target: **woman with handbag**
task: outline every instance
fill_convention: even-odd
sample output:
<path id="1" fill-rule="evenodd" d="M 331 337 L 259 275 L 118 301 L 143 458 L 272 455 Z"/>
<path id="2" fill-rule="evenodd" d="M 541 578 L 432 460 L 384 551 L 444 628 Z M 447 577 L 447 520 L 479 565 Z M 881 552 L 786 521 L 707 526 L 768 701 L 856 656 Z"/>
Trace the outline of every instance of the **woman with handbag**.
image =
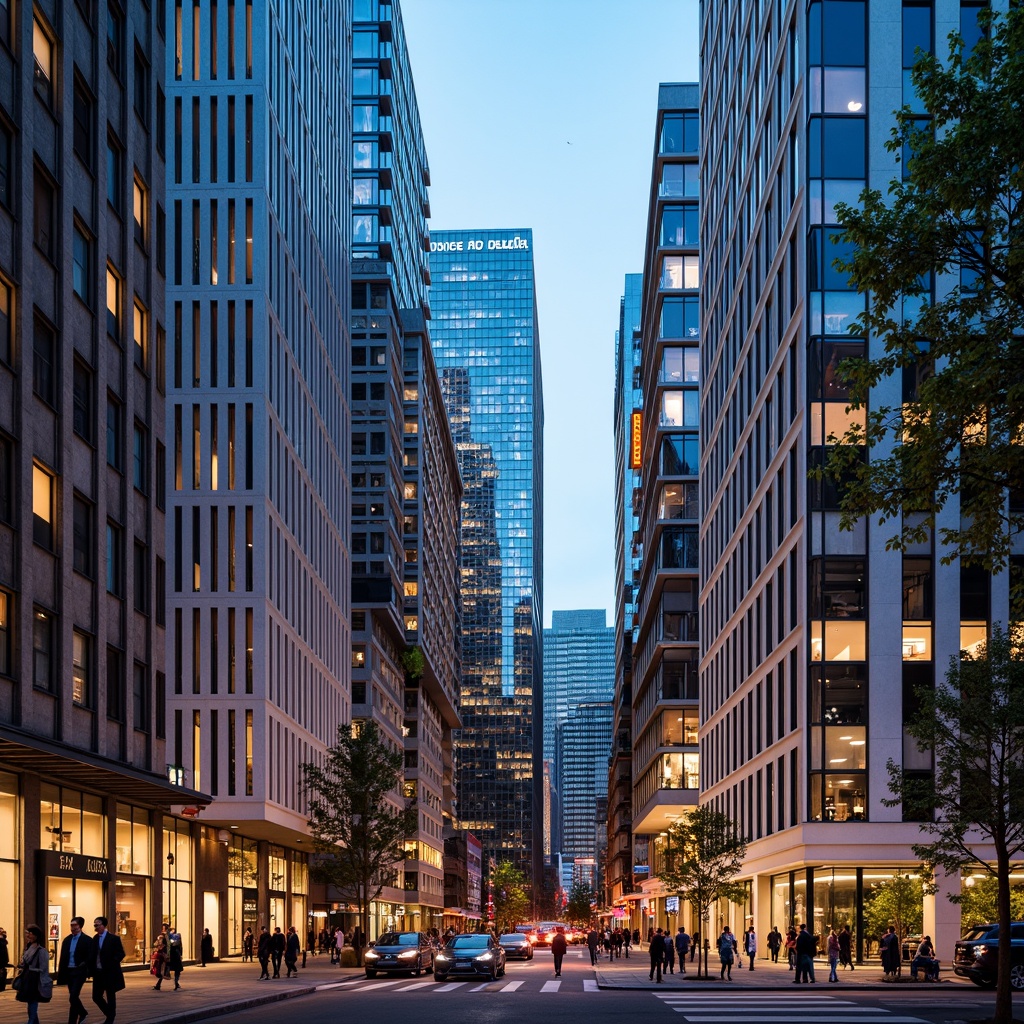
<path id="1" fill-rule="evenodd" d="M 163 980 L 168 958 L 168 950 L 166 936 L 162 932 L 156 936 L 151 961 L 151 973 L 157 978 L 153 989 L 159 991 Z"/>
<path id="2" fill-rule="evenodd" d="M 19 964 L 19 973 L 15 979 L 14 986 L 17 991 L 16 1000 L 27 1004 L 27 1024 L 39 1024 L 38 1011 L 38 1002 L 49 1002 L 52 997 L 52 981 L 49 971 L 49 955 L 43 944 L 43 931 L 35 924 L 28 926 L 25 931 L 26 946 Z"/>

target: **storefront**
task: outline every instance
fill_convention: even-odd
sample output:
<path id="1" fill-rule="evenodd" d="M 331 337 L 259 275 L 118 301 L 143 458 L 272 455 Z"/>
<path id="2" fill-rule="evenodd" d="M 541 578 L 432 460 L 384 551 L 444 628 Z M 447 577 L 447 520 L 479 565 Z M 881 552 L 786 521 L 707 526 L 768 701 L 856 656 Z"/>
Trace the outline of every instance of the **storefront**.
<path id="1" fill-rule="evenodd" d="M 19 844 L 18 777 L 10 773 L 0 771 L 0 921 L 8 932 L 9 938 L 22 935 L 24 924 L 20 919 L 21 901 L 20 897 L 21 885 L 18 856 Z"/>
<path id="2" fill-rule="evenodd" d="M 194 918 L 193 871 L 193 843 L 190 823 L 181 820 L 164 818 L 163 844 L 166 865 L 163 883 L 163 898 L 164 918 L 182 937 L 184 959 L 188 960 L 196 956 L 193 922 Z"/>
<path id="3" fill-rule="evenodd" d="M 125 949 L 125 964 L 143 964 L 147 962 L 151 943 L 158 929 L 152 920 L 152 855 L 153 839 L 150 810 L 119 803 L 116 808 L 115 885 L 116 932 L 120 935 Z"/>

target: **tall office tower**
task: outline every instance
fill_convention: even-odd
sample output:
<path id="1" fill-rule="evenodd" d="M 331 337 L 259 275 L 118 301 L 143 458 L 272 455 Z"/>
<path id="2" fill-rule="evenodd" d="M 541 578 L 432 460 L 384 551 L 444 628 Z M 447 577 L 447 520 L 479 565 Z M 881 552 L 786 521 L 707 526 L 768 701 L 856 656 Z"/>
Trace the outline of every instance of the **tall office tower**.
<path id="1" fill-rule="evenodd" d="M 634 890 L 632 820 L 632 661 L 636 606 L 633 580 L 639 565 L 639 548 L 633 545 L 639 522 L 633 499 L 639 485 L 639 447 L 634 451 L 633 440 L 641 441 L 640 424 L 642 400 L 640 388 L 640 334 L 643 285 L 643 274 L 627 274 L 620 304 L 619 328 L 616 333 L 614 415 L 615 488 L 614 514 L 615 532 L 614 688 L 611 755 L 608 768 L 608 804 L 604 904 L 611 906 Z"/>
<path id="2" fill-rule="evenodd" d="M 574 881 L 581 881 L 591 886 L 596 894 L 603 892 L 606 840 L 608 752 L 611 746 L 613 709 L 611 700 L 593 700 L 573 704 L 555 729 L 556 759 L 560 781 L 560 843 L 557 852 L 561 854 L 561 888 L 567 895 Z"/>
<path id="3" fill-rule="evenodd" d="M 164 332 L 162 27 L 146 3 L 0 5 L 0 917 L 14 942 L 28 922 L 56 923 L 62 935 L 72 914 L 117 920 L 129 962 L 145 961 L 156 922 L 163 918 L 161 878 L 171 806 L 204 802 L 166 779 L 165 756 Z"/>
<path id="4" fill-rule="evenodd" d="M 171 331 L 167 411 L 172 483 L 169 521 L 169 758 L 191 783 L 215 798 L 202 820 L 226 848 L 227 906 L 210 892 L 192 924 L 194 934 L 209 926 L 217 950 L 237 952 L 245 927 L 302 925 L 308 908 L 306 807 L 300 765 L 321 757 L 350 715 L 348 324 L 351 222 L 350 3 L 271 4 L 240 0 L 167 3 L 169 157 L 167 201 L 170 222 L 168 310 Z M 181 880 L 182 858 L 175 857 L 176 882 Z"/>
<path id="5" fill-rule="evenodd" d="M 508 859 L 532 875 L 538 897 L 543 873 L 542 661 L 543 403 L 531 231 L 436 231 L 431 234 L 432 339 L 463 479 L 461 572 L 463 607 L 461 709 L 463 726 L 456 738 L 459 819 L 482 843 L 485 866 Z"/>
<path id="6" fill-rule="evenodd" d="M 647 226 L 640 322 L 640 381 L 643 406 L 638 438 L 630 442 L 638 448 L 640 479 L 636 502 L 639 526 L 633 542 L 640 554 L 640 566 L 634 578 L 636 631 L 633 649 L 632 702 L 632 832 L 639 849 L 637 861 L 656 877 L 661 865 L 665 829 L 696 805 L 698 785 L 698 648 L 697 644 L 698 550 L 698 315 L 698 85 L 672 83 L 660 85 Z M 662 905 L 651 895 L 650 910 Z"/>
<path id="7" fill-rule="evenodd" d="M 593 779 L 582 792 L 571 787 L 565 763 L 556 749 L 556 730 L 568 720 L 580 705 L 611 701 L 614 691 L 615 647 L 614 628 L 606 626 L 606 612 L 599 610 L 556 611 L 552 612 L 552 626 L 543 631 L 544 669 L 544 760 L 554 766 L 553 784 L 559 795 L 560 813 L 553 823 L 552 852 L 560 852 L 571 861 L 571 855 L 595 857 L 593 835 L 587 836 L 587 854 L 573 854 L 566 844 L 571 844 L 574 851 L 579 847 L 578 802 L 586 802 L 593 809 Z M 601 797 L 607 799 L 607 751 L 608 743 L 600 756 Z M 572 836 L 568 830 L 570 818 L 573 822 Z M 601 848 L 606 845 L 602 836 Z"/>
<path id="8" fill-rule="evenodd" d="M 882 353 L 881 339 L 855 337 L 848 330 L 866 302 L 834 268 L 837 202 L 854 203 L 865 184 L 884 191 L 902 167 L 885 146 L 895 107 L 916 102 L 909 74 L 917 47 L 944 53 L 951 30 L 976 39 L 981 4 L 942 0 L 931 3 L 813 0 L 809 3 L 704 5 L 702 25 L 702 255 L 708 275 L 702 288 L 702 656 L 702 799 L 732 816 L 751 841 L 743 875 L 750 881 L 751 900 L 735 920 L 753 920 L 762 935 L 769 926 L 805 922 L 816 935 L 849 923 L 859 957 L 873 951 L 876 935 L 866 932 L 865 914 L 896 871 L 914 871 L 919 826 L 901 806 L 888 806 L 887 761 L 927 774 L 933 767 L 905 732 L 914 686 L 936 682 L 951 658 L 985 637 L 989 621 L 1007 618 L 1008 580 L 942 564 L 942 543 L 933 539 L 902 552 L 885 549 L 894 527 L 864 520 L 853 532 L 839 531 L 836 488 L 808 480 L 808 471 L 823 461 L 831 435 L 841 435 L 849 421 L 846 384 L 835 368 L 845 358 Z M 943 897 L 924 896 L 923 929 L 945 947 L 959 932 L 959 911 Z M 876 394 L 887 405 L 914 391 L 913 377 L 884 383 Z M 955 502 L 938 525 L 960 524 Z M 937 295 L 953 285 L 949 279 L 930 282 Z M 942 892 L 958 890 L 959 878 L 942 881 Z"/>
<path id="9" fill-rule="evenodd" d="M 458 725 L 459 635 L 458 553 L 461 488 L 458 466 L 428 335 L 428 167 L 399 5 L 371 0 L 357 0 L 354 12 L 352 351 L 352 613 L 353 719 L 374 721 L 405 756 L 404 785 L 393 794 L 396 806 L 416 801 L 419 833 L 408 841 L 400 877 L 371 906 L 371 938 L 391 928 L 422 930 L 439 925 L 444 909 L 443 818 L 451 818 L 452 728 Z M 416 649 L 424 660 L 418 667 L 402 657 Z"/>

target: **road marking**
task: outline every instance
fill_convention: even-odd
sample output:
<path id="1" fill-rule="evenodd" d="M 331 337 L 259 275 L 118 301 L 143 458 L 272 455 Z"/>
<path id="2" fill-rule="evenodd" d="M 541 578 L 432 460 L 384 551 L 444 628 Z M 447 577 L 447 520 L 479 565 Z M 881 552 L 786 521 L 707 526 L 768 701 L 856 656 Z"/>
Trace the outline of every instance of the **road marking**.
<path id="1" fill-rule="evenodd" d="M 596 992 L 600 991 L 597 981 L 593 979 L 584 979 L 583 984 L 584 992 Z"/>
<path id="2" fill-rule="evenodd" d="M 465 982 L 450 982 L 433 987 L 432 991 L 440 993 L 441 992 L 448 992 L 453 991 L 462 987 L 467 983 Z"/>
<path id="3" fill-rule="evenodd" d="M 399 988 L 394 991 L 398 992 L 407 992 L 420 990 L 426 988 L 433 988 L 435 984 L 432 980 L 424 982 L 422 981 Z"/>
<path id="4" fill-rule="evenodd" d="M 561 981 L 559 980 L 549 980 L 544 983 L 540 991 L 542 992 L 556 992 L 560 989 Z"/>
<path id="5" fill-rule="evenodd" d="M 477 992 L 486 990 L 488 988 L 489 982 L 477 986 L 469 990 L 471 992 Z"/>
<path id="6" fill-rule="evenodd" d="M 795 1016 L 795 1011 L 789 1011 L 789 1016 L 771 1015 L 732 1014 L 724 1012 L 709 1016 L 695 1016 L 687 1013 L 685 1019 L 692 1024 L 769 1024 L 780 1021 L 805 1020 L 821 1021 L 821 1017 L 816 1014 L 809 1016 L 803 1015 Z M 888 1024 L 927 1024 L 919 1017 L 888 1016 L 881 1018 L 873 1015 L 861 1017 L 849 1017 L 845 1016 L 841 1019 L 849 1024 L 871 1024 L 882 1019 Z M 676 1012 L 685 1012 L 681 1007 L 675 1007 Z"/>
<path id="7" fill-rule="evenodd" d="M 525 983 L 522 981 L 515 981 L 504 984 L 499 991 L 502 992 L 514 992 Z"/>
<path id="8" fill-rule="evenodd" d="M 357 988 L 364 989 L 380 989 L 400 984 L 403 979 L 394 979 L 383 981 L 379 981 L 375 979 L 365 979 L 355 984 Z"/>

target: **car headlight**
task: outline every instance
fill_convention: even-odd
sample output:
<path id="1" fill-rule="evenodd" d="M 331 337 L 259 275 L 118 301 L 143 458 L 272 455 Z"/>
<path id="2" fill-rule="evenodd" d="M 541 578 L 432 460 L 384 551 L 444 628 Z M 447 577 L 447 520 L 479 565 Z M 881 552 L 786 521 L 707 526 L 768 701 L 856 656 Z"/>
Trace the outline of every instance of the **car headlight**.
<path id="1" fill-rule="evenodd" d="M 364 953 L 364 958 L 367 959 L 374 960 L 379 959 L 379 954 L 371 950 L 369 950 Z"/>
<path id="2" fill-rule="evenodd" d="M 412 959 L 418 956 L 418 950 L 408 950 L 401 953 L 397 955 L 399 959 Z"/>
<path id="3" fill-rule="evenodd" d="M 987 946 L 982 945 L 974 948 L 974 955 L 976 959 L 979 959 L 987 954 L 989 950 Z"/>
<path id="4" fill-rule="evenodd" d="M 489 951 L 485 953 L 480 955 L 475 958 L 476 961 L 485 962 L 490 962 L 494 957 L 492 952 Z"/>
<path id="5" fill-rule="evenodd" d="M 448 962 L 448 956 L 443 953 L 438 952 L 435 957 L 435 961 Z"/>

